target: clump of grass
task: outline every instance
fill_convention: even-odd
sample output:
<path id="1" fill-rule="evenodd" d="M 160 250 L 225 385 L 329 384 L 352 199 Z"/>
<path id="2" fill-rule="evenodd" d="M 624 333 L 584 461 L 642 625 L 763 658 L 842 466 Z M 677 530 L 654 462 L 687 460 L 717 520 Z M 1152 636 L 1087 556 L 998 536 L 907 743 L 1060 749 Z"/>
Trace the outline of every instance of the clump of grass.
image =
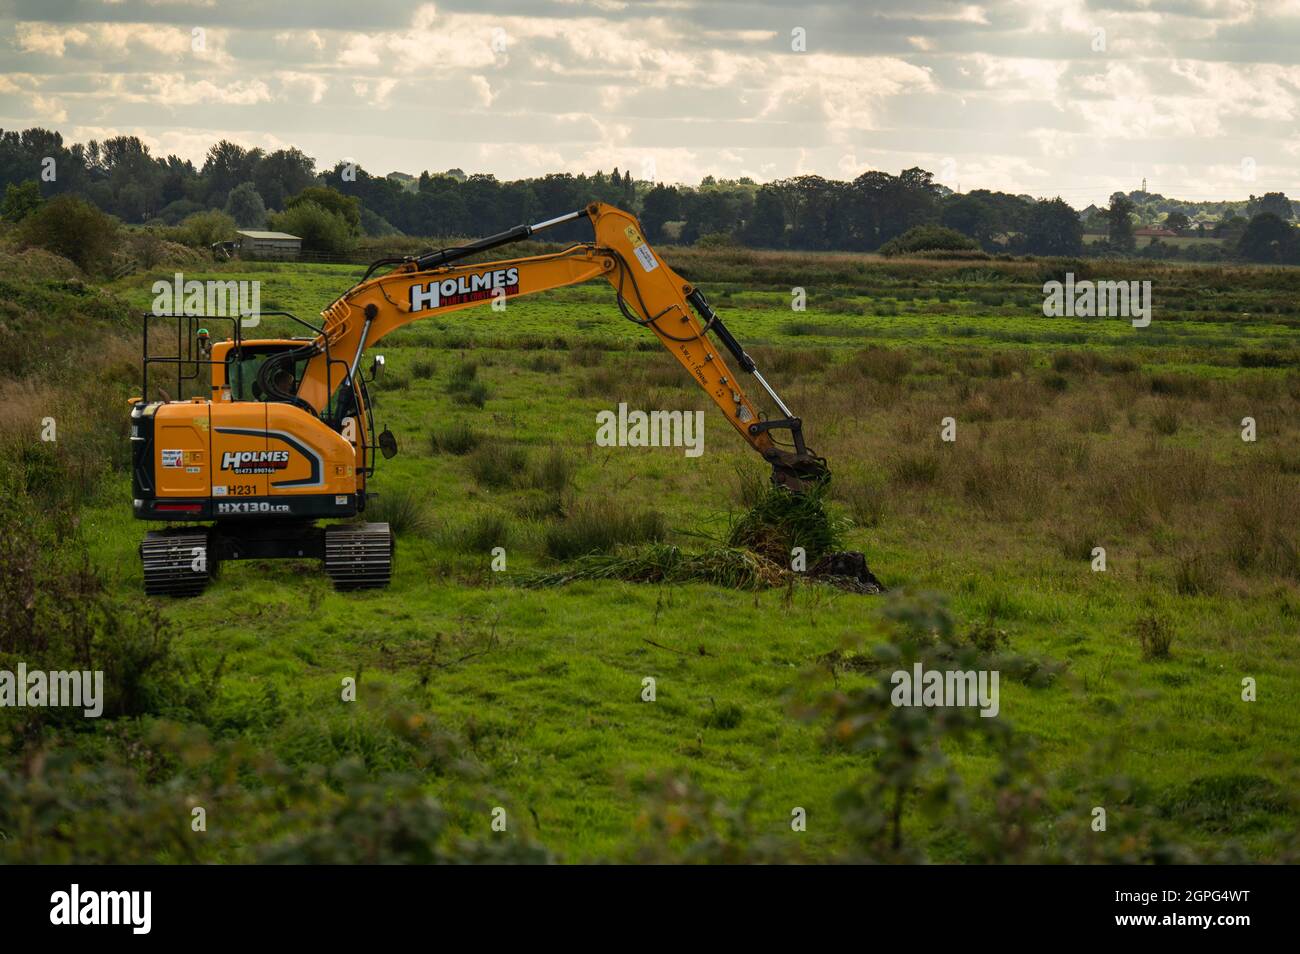
<path id="1" fill-rule="evenodd" d="M 526 367 L 530 370 L 541 373 L 558 373 L 561 368 L 560 362 L 550 355 L 542 354 L 533 356 L 527 363 Z"/>
<path id="2" fill-rule="evenodd" d="M 428 535 L 433 525 L 428 493 L 411 488 L 396 488 L 377 495 L 368 501 L 365 513 L 365 520 L 388 523 L 395 535 Z"/>
<path id="3" fill-rule="evenodd" d="M 1218 592 L 1220 585 L 1220 580 L 1213 561 L 1207 553 L 1198 549 L 1184 554 L 1178 557 L 1175 570 L 1174 585 L 1175 591 L 1181 595 L 1191 596 L 1202 595 L 1211 595 Z"/>
<path id="4" fill-rule="evenodd" d="M 795 494 L 781 487 L 769 486 L 751 509 L 734 521 L 729 531 L 727 541 L 728 546 L 748 549 L 769 560 L 785 566 L 789 561 L 794 547 L 803 547 L 810 564 L 825 554 L 842 549 L 842 535 L 845 528 L 844 521 L 832 515 L 826 508 L 824 488 L 814 488 L 802 494 Z"/>
<path id="5" fill-rule="evenodd" d="M 569 353 L 569 361 L 576 365 L 584 367 L 594 367 L 601 364 L 604 359 L 604 350 L 596 346 L 588 343 L 584 343 L 573 348 Z"/>
<path id="6" fill-rule="evenodd" d="M 1180 429 L 1180 418 L 1175 409 L 1170 404 L 1165 404 L 1152 416 L 1152 426 L 1157 433 L 1166 436 L 1172 436 Z"/>
<path id="7" fill-rule="evenodd" d="M 497 441 L 482 442 L 468 458 L 470 472 L 481 485 L 495 489 L 510 486 L 528 466 L 528 455 L 522 447 Z"/>
<path id="8" fill-rule="evenodd" d="M 381 391 L 388 392 L 407 390 L 410 386 L 411 380 L 408 375 L 394 372 L 390 372 L 379 377 L 375 383 L 376 388 Z"/>
<path id="9" fill-rule="evenodd" d="M 531 587 L 555 587 L 585 580 L 616 580 L 641 583 L 704 583 L 740 590 L 757 591 L 786 585 L 796 574 L 747 550 L 724 547 L 714 548 L 699 554 L 685 554 L 673 545 L 652 544 L 639 547 L 622 547 L 612 554 L 594 554 L 580 557 L 560 571 L 536 574 L 522 580 L 523 585 Z"/>
<path id="10" fill-rule="evenodd" d="M 459 539 L 460 544 L 465 550 L 475 553 L 486 553 L 499 546 L 505 546 L 511 537 L 513 529 L 511 522 L 504 516 L 498 513 L 481 513 L 473 519 L 469 525 L 462 530 Z"/>
<path id="11" fill-rule="evenodd" d="M 447 386 L 447 391 L 456 403 L 482 408 L 490 394 L 488 387 L 477 378 L 478 366 L 476 362 L 463 362 L 452 369 Z"/>
<path id="12" fill-rule="evenodd" d="M 432 377 L 436 369 L 436 365 L 432 360 L 424 359 L 415 362 L 412 366 L 411 372 L 414 378 L 425 380 Z"/>
<path id="13" fill-rule="evenodd" d="M 1155 611 L 1149 611 L 1138 617 L 1134 623 L 1133 630 L 1138 640 L 1142 658 L 1146 660 L 1165 659 L 1169 658 L 1174 635 L 1173 629 L 1168 618 Z"/>
<path id="14" fill-rule="evenodd" d="M 471 383 L 463 389 L 452 392 L 453 400 L 459 404 L 481 408 L 485 406 L 486 401 L 490 396 L 490 391 L 486 384 L 480 381 L 476 381 Z"/>
<path id="15" fill-rule="evenodd" d="M 933 485 L 937 480 L 941 469 L 941 459 L 937 453 L 928 450 L 915 452 L 902 452 L 891 462 L 891 473 L 895 481 L 906 486 L 916 487 Z"/>
<path id="16" fill-rule="evenodd" d="M 447 453 L 458 456 L 462 456 L 474 450 L 480 444 L 480 436 L 464 421 L 453 422 L 442 429 L 431 432 L 430 437 L 431 451 L 435 454 Z"/>
<path id="17" fill-rule="evenodd" d="M 549 529 L 545 537 L 545 549 L 551 557 L 561 560 L 568 560 L 592 554 L 609 553 L 621 544 L 633 544 L 662 541 L 666 534 L 666 526 L 663 514 L 654 509 L 636 509 L 612 500 L 603 499 L 582 502 L 572 509 L 564 521 Z"/>
<path id="18" fill-rule="evenodd" d="M 560 447 L 555 447 L 538 463 L 533 467 L 529 476 L 529 482 L 532 487 L 546 491 L 553 495 L 560 495 L 569 488 L 572 482 L 574 467 L 569 458 Z"/>
<path id="19" fill-rule="evenodd" d="M 561 518 L 565 515 L 566 499 L 563 494 L 549 493 L 534 489 L 528 492 L 523 501 L 516 506 L 515 511 L 520 517 L 530 520 L 542 520 L 550 518 Z"/>
<path id="20" fill-rule="evenodd" d="M 719 706 L 714 702 L 710 711 L 703 719 L 704 728 L 713 728 L 725 730 L 733 729 L 739 726 L 743 718 L 743 709 L 735 703 L 729 703 Z"/>

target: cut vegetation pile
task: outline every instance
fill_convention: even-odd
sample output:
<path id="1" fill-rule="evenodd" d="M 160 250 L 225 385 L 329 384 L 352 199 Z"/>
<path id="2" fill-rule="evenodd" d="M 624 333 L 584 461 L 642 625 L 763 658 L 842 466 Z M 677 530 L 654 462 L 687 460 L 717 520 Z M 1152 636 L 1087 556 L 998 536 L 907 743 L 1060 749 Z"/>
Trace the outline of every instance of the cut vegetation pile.
<path id="1" fill-rule="evenodd" d="M 765 488 L 755 506 L 733 523 L 726 544 L 696 553 L 683 553 L 677 546 L 656 543 L 637 547 L 620 547 L 614 554 L 589 554 L 577 558 L 562 570 L 530 576 L 523 581 L 527 587 L 553 587 L 583 580 L 618 580 L 641 583 L 703 583 L 750 591 L 789 585 L 809 577 L 856 593 L 872 594 L 884 591 L 859 551 L 841 551 L 841 536 L 847 523 L 828 512 L 820 490 L 797 496 L 782 488 Z M 804 548 L 803 570 L 795 571 L 794 548 Z"/>

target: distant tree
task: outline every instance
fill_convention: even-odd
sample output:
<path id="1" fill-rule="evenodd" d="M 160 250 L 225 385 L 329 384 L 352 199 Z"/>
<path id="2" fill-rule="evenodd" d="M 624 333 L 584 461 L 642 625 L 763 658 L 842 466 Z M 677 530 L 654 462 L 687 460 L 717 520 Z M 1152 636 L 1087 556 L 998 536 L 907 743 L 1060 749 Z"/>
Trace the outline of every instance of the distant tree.
<path id="1" fill-rule="evenodd" d="M 1183 211 L 1173 211 L 1168 214 L 1163 225 L 1168 228 L 1180 233 L 1188 228 L 1190 224 L 1190 219 Z"/>
<path id="2" fill-rule="evenodd" d="M 297 148 L 276 150 L 262 157 L 256 162 L 252 171 L 252 181 L 267 208 L 282 210 L 288 198 L 299 193 L 316 182 L 315 161 Z"/>
<path id="3" fill-rule="evenodd" d="M 229 192 L 239 184 L 253 179 L 255 168 L 263 156 L 260 149 L 249 150 L 235 143 L 223 139 L 209 148 L 201 174 L 207 188 L 205 198 L 210 206 L 223 206 Z"/>
<path id="4" fill-rule="evenodd" d="M 1246 211 L 1247 217 L 1252 218 L 1263 213 L 1270 213 L 1283 220 L 1289 221 L 1294 218 L 1294 212 L 1292 204 L 1285 194 L 1281 192 L 1271 192 L 1258 197 L 1251 195 L 1248 201 Z"/>
<path id="5" fill-rule="evenodd" d="M 263 228 L 266 222 L 267 210 L 262 198 L 253 183 L 245 181 L 230 191 L 225 206 L 225 213 L 233 218 L 240 228 Z"/>
<path id="6" fill-rule="evenodd" d="M 360 201 L 354 197 L 345 195 L 334 188 L 323 186 L 313 186 L 305 189 L 285 202 L 285 211 L 289 211 L 301 204 L 311 203 L 340 217 L 354 236 L 360 233 Z"/>
<path id="7" fill-rule="evenodd" d="M 652 243 L 662 242 L 665 237 L 664 226 L 666 222 L 679 220 L 681 213 L 681 197 L 676 187 L 657 185 L 646 194 L 641 214 L 639 218 L 646 234 L 646 238 Z"/>
<path id="8" fill-rule="evenodd" d="M 981 199 L 965 195 L 955 195 L 943 201 L 940 216 L 940 224 L 974 239 L 984 246 L 991 244 L 993 235 L 997 230 L 996 214 L 991 206 Z"/>
<path id="9" fill-rule="evenodd" d="M 1081 254 L 1083 247 L 1083 227 L 1078 214 L 1068 203 L 1058 197 L 1051 200 L 1039 201 L 1030 209 L 1023 236 L 1023 244 L 1026 250 L 1032 254 L 1050 256 L 1075 256 Z"/>
<path id="10" fill-rule="evenodd" d="M 18 184 L 10 183 L 6 186 L 3 204 L 0 208 L 0 217 L 9 222 L 19 222 L 41 205 L 42 199 L 39 184 L 36 180 L 27 180 Z"/>
<path id="11" fill-rule="evenodd" d="M 1133 229 L 1132 218 L 1136 208 L 1132 200 L 1122 193 L 1115 193 L 1111 198 L 1109 207 L 1106 213 L 1108 243 L 1111 248 L 1121 251 L 1132 251 L 1136 244 Z"/>
<path id="12" fill-rule="evenodd" d="M 1300 242 L 1297 238 L 1297 229 L 1272 212 L 1263 212 L 1251 219 L 1237 244 L 1238 253 L 1251 261 L 1264 263 L 1293 264 L 1300 261 Z"/>
<path id="13" fill-rule="evenodd" d="M 1213 237 L 1235 244 L 1240 238 L 1249 223 L 1245 217 L 1238 215 L 1229 215 L 1217 221 L 1212 230 Z"/>
<path id="14" fill-rule="evenodd" d="M 765 248 L 778 248 L 785 244 L 785 219 L 781 201 L 775 191 L 765 186 L 760 188 L 755 197 L 754 210 L 745 234 L 746 241 L 753 245 Z"/>
<path id="15" fill-rule="evenodd" d="M 88 273 L 106 271 L 116 247 L 117 222 L 81 197 L 61 194 L 45 202 L 25 217 L 18 227 L 19 246 L 41 248 L 67 258 Z"/>

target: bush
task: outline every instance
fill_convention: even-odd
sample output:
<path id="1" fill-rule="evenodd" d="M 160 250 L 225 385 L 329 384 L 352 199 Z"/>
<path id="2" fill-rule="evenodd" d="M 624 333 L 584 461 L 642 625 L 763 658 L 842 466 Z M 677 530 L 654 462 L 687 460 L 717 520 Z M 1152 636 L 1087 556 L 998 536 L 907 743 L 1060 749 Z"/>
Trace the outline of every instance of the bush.
<path id="1" fill-rule="evenodd" d="M 355 235 L 344 218 L 311 201 L 304 201 L 283 212 L 270 216 L 270 229 L 300 236 L 304 250 L 343 255 L 350 253 L 355 246 Z"/>
<path id="2" fill-rule="evenodd" d="M 202 248 L 207 248 L 216 243 L 233 239 L 237 228 L 235 220 L 224 212 L 211 210 L 189 216 L 180 223 L 180 233 L 186 244 Z"/>
<path id="3" fill-rule="evenodd" d="M 943 251 L 963 252 L 968 251 L 979 251 L 979 246 L 975 241 L 952 229 L 933 225 L 921 225 L 912 228 L 883 244 L 879 250 L 879 254 L 890 257 L 922 252 Z"/>
<path id="4" fill-rule="evenodd" d="M 19 246 L 41 248 L 68 259 L 88 273 L 103 273 L 108 267 L 117 243 L 118 223 L 90 203 L 76 196 L 60 195 L 46 202 L 26 216 L 18 227 Z"/>
<path id="5" fill-rule="evenodd" d="M 9 183 L 6 188 L 2 206 L 0 206 L 0 215 L 5 221 L 18 223 L 40 207 L 42 200 L 39 184 L 36 180 L 27 180 L 21 183 Z"/>
<path id="6" fill-rule="evenodd" d="M 663 514 L 649 508 L 636 510 L 609 499 L 582 502 L 569 513 L 566 520 L 548 530 L 545 539 L 545 547 L 548 554 L 556 559 L 565 560 L 596 553 L 609 553 L 618 545 L 661 541 L 666 535 L 666 526 Z"/>

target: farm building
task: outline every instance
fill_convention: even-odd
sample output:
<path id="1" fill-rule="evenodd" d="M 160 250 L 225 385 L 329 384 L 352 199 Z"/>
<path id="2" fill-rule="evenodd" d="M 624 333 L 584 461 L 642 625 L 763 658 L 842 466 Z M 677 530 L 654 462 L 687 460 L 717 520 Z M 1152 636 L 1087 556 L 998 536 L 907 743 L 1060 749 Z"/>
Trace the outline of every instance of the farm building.
<path id="1" fill-rule="evenodd" d="M 301 250 L 302 238 L 287 233 L 268 231 L 238 230 L 240 255 L 244 258 L 273 259 L 297 259 Z"/>

